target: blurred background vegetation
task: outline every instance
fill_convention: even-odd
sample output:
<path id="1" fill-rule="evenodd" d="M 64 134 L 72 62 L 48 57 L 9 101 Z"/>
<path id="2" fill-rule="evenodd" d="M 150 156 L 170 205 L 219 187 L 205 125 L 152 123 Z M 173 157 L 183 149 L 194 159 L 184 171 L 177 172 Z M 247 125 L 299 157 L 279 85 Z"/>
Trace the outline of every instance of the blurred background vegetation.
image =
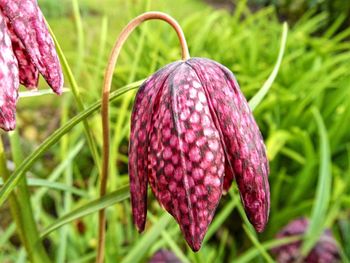
<path id="1" fill-rule="evenodd" d="M 272 243 L 277 232 L 290 221 L 301 216 L 312 217 L 312 211 L 323 205 L 326 213 L 313 222 L 316 227 L 331 229 L 342 251 L 344 263 L 350 256 L 350 99 L 350 1 L 334 0 L 289 0 L 214 1 L 186 0 L 169 1 L 155 0 L 78 0 L 38 0 L 72 68 L 86 106 L 96 102 L 100 97 L 104 70 L 111 47 L 121 29 L 131 19 L 144 11 L 155 10 L 166 12 L 178 20 L 184 30 L 192 56 L 208 57 L 225 65 L 234 72 L 246 97 L 251 98 L 261 87 L 273 69 L 279 50 L 283 21 L 288 21 L 290 28 L 285 54 L 278 76 L 267 96 L 254 112 L 266 142 L 270 161 L 271 207 L 270 221 L 265 232 L 257 235 L 246 222 L 236 188 L 223 197 L 200 253 L 194 253 L 187 247 L 176 223 L 167 217 L 154 199 L 153 194 L 149 194 L 149 215 L 145 234 L 139 235 L 132 223 L 129 199 L 111 205 L 108 209 L 108 226 L 106 256 L 107 262 L 145 262 L 160 248 L 170 249 L 184 262 L 263 262 L 274 261 L 266 244 Z M 33 166 L 28 176 L 32 185 L 32 199 L 37 222 L 41 231 L 71 211 L 98 197 L 98 168 L 94 164 L 84 136 L 83 126 L 79 125 L 46 153 L 44 157 Z M 166 64 L 180 58 L 180 50 L 175 33 L 165 23 L 149 21 L 134 32 L 123 49 L 114 77 L 113 90 L 145 78 Z M 60 97 L 49 95 L 20 99 L 18 107 L 18 127 L 24 154 L 28 155 L 47 137 L 60 126 L 80 111 L 71 93 L 67 92 Z M 46 236 L 45 245 L 54 262 L 93 262 L 96 253 L 97 217 L 95 213 L 69 223 Z M 133 90 L 111 104 L 112 156 L 109 191 L 114 191 L 128 184 L 127 163 L 130 112 L 135 94 Z M 19 243 L 8 209 L 5 205 L 0 210 L 0 262 L 26 262 L 26 255 Z M 96 114 L 88 120 L 100 151 L 101 147 L 100 115 Z M 325 177 L 331 181 L 322 191 L 330 193 L 330 202 L 323 203 L 322 195 L 316 193 L 317 186 L 325 182 Z M 316 121 L 312 112 L 320 112 L 325 128 Z M 46 82 L 41 81 L 41 88 L 47 88 Z"/>

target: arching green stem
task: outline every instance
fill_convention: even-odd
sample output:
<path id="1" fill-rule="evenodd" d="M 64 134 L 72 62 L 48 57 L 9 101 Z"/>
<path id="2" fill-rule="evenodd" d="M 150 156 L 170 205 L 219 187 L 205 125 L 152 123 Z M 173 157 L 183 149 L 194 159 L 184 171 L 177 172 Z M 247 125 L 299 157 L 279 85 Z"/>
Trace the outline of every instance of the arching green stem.
<path id="1" fill-rule="evenodd" d="M 175 30 L 178 36 L 182 50 L 182 59 L 186 60 L 190 58 L 188 49 L 184 34 L 180 26 L 173 18 L 166 14 L 159 12 L 147 12 L 135 18 L 123 29 L 116 42 L 112 50 L 105 74 L 102 95 L 102 105 L 101 109 L 103 133 L 103 146 L 102 167 L 100 179 L 100 196 L 104 196 L 106 193 L 106 185 L 108 177 L 109 163 L 110 144 L 109 121 L 109 98 L 114 70 L 122 47 L 125 42 L 133 30 L 143 22 L 149 20 L 163 20 L 172 26 Z M 101 263 L 104 261 L 105 233 L 105 220 L 106 222 L 105 210 L 104 209 L 99 212 L 99 223 L 98 232 L 99 238 L 96 262 Z"/>

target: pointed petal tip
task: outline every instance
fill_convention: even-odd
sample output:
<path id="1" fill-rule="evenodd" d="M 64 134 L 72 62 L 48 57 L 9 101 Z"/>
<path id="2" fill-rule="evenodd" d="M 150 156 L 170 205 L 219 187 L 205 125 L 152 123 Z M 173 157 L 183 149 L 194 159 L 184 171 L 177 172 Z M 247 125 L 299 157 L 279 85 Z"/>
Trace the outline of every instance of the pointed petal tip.
<path id="1" fill-rule="evenodd" d="M 144 231 L 145 227 L 145 222 L 134 222 L 135 226 L 136 226 L 137 230 L 140 234 Z"/>
<path id="2" fill-rule="evenodd" d="M 252 219 L 248 217 L 251 222 L 251 223 L 255 229 L 258 233 L 262 233 L 265 229 L 268 221 L 268 215 L 267 215 L 265 216 L 264 217 L 264 218 L 257 219 L 257 218 Z"/>
<path id="3" fill-rule="evenodd" d="M 268 222 L 269 216 L 269 214 L 261 211 L 261 209 L 257 209 L 256 212 L 252 212 L 252 208 L 250 207 L 244 206 L 245 212 L 247 216 L 249 221 L 254 228 L 258 233 L 262 233 L 265 229 Z M 262 208 L 264 207 L 259 207 Z"/>
<path id="4" fill-rule="evenodd" d="M 5 105 L 2 105 L 0 108 L 0 129 L 1 129 L 7 132 L 14 130 L 16 127 L 16 115 L 15 104 L 9 103 L 5 103 Z"/>
<path id="5" fill-rule="evenodd" d="M 3 122 L 0 122 L 0 128 L 7 132 L 12 131 L 16 128 L 16 124 L 15 121 L 7 121 Z"/>
<path id="6" fill-rule="evenodd" d="M 199 243 L 189 244 L 189 245 L 191 248 L 193 252 L 198 252 L 201 248 L 202 245 L 201 242 Z"/>
<path id="7" fill-rule="evenodd" d="M 199 225 L 184 225 L 182 221 L 182 223 L 178 221 L 178 223 L 180 226 L 181 231 L 188 245 L 191 249 L 193 252 L 197 252 L 201 249 L 202 245 L 204 239 L 211 221 L 210 219 L 202 229 Z M 199 224 L 202 225 L 203 222 Z"/>
<path id="8" fill-rule="evenodd" d="M 144 230 L 144 228 L 140 227 L 137 225 L 136 226 L 137 230 L 140 235 Z"/>
<path id="9" fill-rule="evenodd" d="M 200 230 L 199 226 L 195 226 L 191 225 L 192 226 L 185 225 L 182 223 L 178 221 L 181 231 L 188 245 L 191 249 L 193 252 L 197 252 L 201 249 L 203 241 L 207 232 L 210 222 L 208 222 L 206 226 Z M 194 232 L 190 230 L 192 229 L 192 230 L 196 229 Z"/>
<path id="10" fill-rule="evenodd" d="M 185 229 L 180 224 L 180 228 L 186 241 L 188 245 L 191 249 L 193 252 L 197 252 L 201 249 L 203 240 L 205 236 L 206 233 L 202 234 L 204 233 L 196 234 L 194 235 L 189 232 L 185 232 Z"/>
<path id="11" fill-rule="evenodd" d="M 63 91 L 63 88 L 59 88 L 59 89 L 53 91 L 57 94 L 55 95 L 59 95 L 58 96 L 62 95 Z"/>
<path id="12" fill-rule="evenodd" d="M 60 77 L 52 79 L 48 79 L 47 82 L 54 92 L 58 95 L 62 95 L 63 91 L 64 80 L 62 74 Z"/>
<path id="13" fill-rule="evenodd" d="M 146 207 L 147 207 L 147 203 L 145 202 L 134 202 L 136 201 L 135 198 L 140 198 L 137 196 L 134 195 L 136 194 L 131 193 L 132 214 L 132 218 L 133 222 L 136 227 L 138 232 L 141 233 L 144 231 L 146 223 L 147 212 Z M 140 200 L 144 200 L 146 199 L 142 199 Z"/>
<path id="14" fill-rule="evenodd" d="M 265 229 L 266 225 L 258 225 L 254 226 L 254 227 L 258 233 L 262 233 Z"/>
<path id="15" fill-rule="evenodd" d="M 192 251 L 194 252 L 198 252 L 200 250 L 201 246 L 192 246 L 194 247 L 190 246 Z"/>

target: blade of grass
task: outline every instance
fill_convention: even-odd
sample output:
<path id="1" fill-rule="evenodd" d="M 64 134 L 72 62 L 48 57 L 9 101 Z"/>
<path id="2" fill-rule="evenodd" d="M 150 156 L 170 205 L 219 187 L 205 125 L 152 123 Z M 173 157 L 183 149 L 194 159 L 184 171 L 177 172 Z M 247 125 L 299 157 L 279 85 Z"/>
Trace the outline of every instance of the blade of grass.
<path id="1" fill-rule="evenodd" d="M 80 77 L 82 63 L 83 63 L 85 52 L 85 45 L 84 47 L 85 39 L 84 34 L 83 25 L 80 13 L 79 2 L 76 0 L 72 0 L 72 6 L 75 24 L 77 32 L 77 43 L 78 41 L 77 49 L 78 55 L 76 61 L 76 75 Z"/>
<path id="2" fill-rule="evenodd" d="M 215 216 L 215 218 L 211 224 L 205 237 L 203 243 L 204 244 L 211 238 L 222 225 L 237 205 L 238 199 L 231 199 L 229 203 L 225 206 L 225 208 L 220 211 L 220 213 Z"/>
<path id="3" fill-rule="evenodd" d="M 32 261 L 39 262 L 51 262 L 43 246 L 42 242 L 40 242 L 39 233 L 34 216 L 33 211 L 29 190 L 26 177 L 22 177 L 18 183 L 18 188 L 16 194 L 20 211 L 18 211 L 22 222 L 22 231 L 30 247 L 29 251 L 27 246 L 27 252 Z M 17 130 L 16 130 L 9 133 L 10 142 L 12 155 L 16 168 L 23 162 L 24 158 L 22 149 L 20 141 L 20 137 Z"/>
<path id="4" fill-rule="evenodd" d="M 326 213 L 329 205 L 331 194 L 332 175 L 331 168 L 331 159 L 329 142 L 326 128 L 320 113 L 316 108 L 312 108 L 312 113 L 315 119 L 317 126 L 319 134 L 320 142 L 320 155 L 319 174 L 314 205 L 313 204 L 311 215 L 310 224 L 303 243 L 302 248 L 302 254 L 307 255 L 317 241 L 324 230 L 324 226 L 326 218 Z"/>
<path id="5" fill-rule="evenodd" d="M 78 259 L 71 261 L 71 263 L 88 263 L 93 262 L 93 261 L 96 256 L 96 252 L 94 251 L 89 253 L 85 255 L 84 255 Z"/>
<path id="6" fill-rule="evenodd" d="M 64 54 L 61 47 L 56 38 L 53 32 L 49 26 L 48 27 L 54 41 L 58 55 L 62 64 L 63 69 L 65 72 L 68 78 L 68 80 L 71 86 L 72 92 L 77 104 L 77 106 L 80 112 L 82 112 L 85 110 L 85 106 L 84 106 L 82 97 L 81 97 L 78 85 L 72 71 Z M 97 167 L 100 169 L 100 160 L 95 139 L 93 136 L 92 131 L 88 122 L 85 118 L 83 121 L 84 129 L 86 137 L 92 156 Z"/>
<path id="7" fill-rule="evenodd" d="M 243 228 L 249 238 L 253 244 L 258 250 L 259 252 L 263 257 L 266 261 L 267 262 L 273 263 L 274 261 L 271 257 L 267 252 L 266 250 L 259 241 L 251 232 L 251 230 L 245 225 L 247 224 L 243 224 Z"/>
<path id="8" fill-rule="evenodd" d="M 227 241 L 229 236 L 229 232 L 226 228 L 223 232 L 221 238 L 220 236 L 220 240 L 218 252 L 216 258 L 217 259 L 222 262 L 224 262 L 225 249 L 227 246 Z M 212 262 L 215 260 L 211 261 Z"/>
<path id="9" fill-rule="evenodd" d="M 68 226 L 66 226 L 60 229 L 59 238 L 59 244 L 57 250 L 56 258 L 55 262 L 60 263 L 68 262 L 67 261 L 67 250 L 68 242 L 69 230 Z M 72 203 L 72 193 L 68 191 L 64 191 L 64 198 L 63 200 L 64 204 L 63 213 L 67 212 L 71 209 Z M 67 184 L 71 185 L 72 183 L 73 172 L 72 171 L 72 163 L 68 168 L 65 173 L 65 180 Z"/>
<path id="10" fill-rule="evenodd" d="M 68 237 L 68 226 L 64 226 L 66 227 L 61 228 L 59 232 L 59 242 L 56 255 L 55 262 L 60 263 L 66 262 L 67 247 Z M 68 154 L 69 150 L 70 137 L 67 135 L 63 136 L 60 143 L 60 161 L 63 162 Z M 71 209 L 72 201 L 72 197 L 71 192 L 65 191 L 63 195 L 63 211 L 59 211 L 59 215 L 67 213 Z M 62 102 L 61 119 L 61 126 L 65 124 L 69 117 L 69 107 L 71 98 L 67 99 Z M 72 162 L 69 162 L 64 172 L 64 180 L 67 185 L 73 185 L 72 174 Z M 80 20 L 79 7 L 75 0 L 73 0 L 73 5 L 74 13 L 79 13 L 75 15 L 75 20 Z M 80 70 L 80 65 L 82 57 L 79 56 L 78 63 L 78 70 Z M 78 11 L 74 10 L 78 8 Z M 79 45 L 80 43 L 80 37 L 79 39 Z"/>
<path id="11" fill-rule="evenodd" d="M 261 244 L 264 250 L 270 250 L 270 249 L 285 245 L 296 242 L 301 240 L 303 238 L 300 236 L 292 236 L 294 237 L 289 237 L 281 239 L 275 239 L 265 242 Z M 245 263 L 256 262 L 252 260 L 255 259 L 260 253 L 260 252 L 259 248 L 255 247 L 253 247 L 237 258 L 232 262 L 237 263 Z"/>
<path id="12" fill-rule="evenodd" d="M 19 236 L 23 246 L 25 247 L 28 252 L 28 253 L 31 258 L 31 248 L 29 243 L 26 237 L 24 231 L 23 233 L 24 227 L 23 222 L 21 217 L 20 208 L 17 197 L 16 198 L 15 194 L 11 193 L 9 196 L 9 206 L 12 218 L 16 225 L 16 230 Z M 1 135 L 0 138 L 0 175 L 3 177 L 4 181 L 8 181 L 9 176 L 10 176 L 9 172 L 7 168 L 7 160 L 5 151 L 2 140 L 3 140 Z"/>
<path id="13" fill-rule="evenodd" d="M 11 223 L 2 233 L 1 231 L 0 240 L 0 247 L 4 248 L 5 243 L 9 242 L 9 240 L 14 233 L 15 233 L 16 229 L 16 225 L 15 223 Z"/>
<path id="14" fill-rule="evenodd" d="M 79 196 L 84 197 L 89 197 L 89 195 L 84 191 L 79 189 L 62 183 L 49 181 L 44 179 L 30 178 L 28 180 L 28 185 L 32 187 L 40 187 L 52 189 L 57 190 L 66 191 Z M 4 183 L 2 179 L 0 179 L 0 185 L 1 187 Z"/>
<path id="15" fill-rule="evenodd" d="M 90 214 L 97 212 L 101 209 L 103 209 L 113 205 L 126 199 L 130 197 L 129 189 L 129 185 L 122 187 L 117 190 L 110 193 L 101 198 L 91 201 L 61 217 L 56 221 L 52 224 L 43 230 L 41 234 L 41 238 L 43 238 L 52 232 L 64 225 Z"/>
<path id="16" fill-rule="evenodd" d="M 100 30 L 100 38 L 98 52 L 95 63 L 93 69 L 94 71 L 92 83 L 101 83 L 103 76 L 104 70 L 103 72 L 104 66 L 104 59 L 106 56 L 107 37 L 108 35 L 108 17 L 104 16 L 101 23 Z M 100 96 L 100 92 L 96 90 L 96 96 Z"/>
<path id="17" fill-rule="evenodd" d="M 46 192 L 47 192 L 48 188 L 52 188 L 60 190 L 68 191 L 84 195 L 84 194 L 86 195 L 87 194 L 83 191 L 75 188 L 71 188 L 71 186 L 67 186 L 64 184 L 56 182 L 67 167 L 72 163 L 74 159 L 79 153 L 82 149 L 84 145 L 84 141 L 79 141 L 66 155 L 64 160 L 62 160 L 58 166 L 56 166 L 52 173 L 48 176 L 48 178 L 44 180 L 36 179 L 30 179 L 29 184 L 37 182 L 39 186 L 48 186 L 45 188 L 43 188 L 35 192 L 34 197 L 38 203 L 43 196 Z M 62 184 L 64 187 L 63 189 L 61 188 Z M 40 181 L 42 184 L 40 185 Z M 72 190 L 75 189 L 77 190 Z"/>
<path id="18" fill-rule="evenodd" d="M 189 259 L 186 256 L 178 246 L 169 233 L 165 230 L 164 229 L 161 233 L 162 238 L 163 238 L 172 250 L 176 256 L 180 259 L 182 263 L 190 263 Z M 154 224 L 158 223 L 157 222 L 156 218 L 152 215 L 149 212 L 149 217 L 151 222 Z"/>
<path id="19" fill-rule="evenodd" d="M 17 196 L 13 192 L 9 199 L 10 208 L 12 217 L 16 224 L 16 229 L 21 241 L 23 246 L 27 252 L 29 260 L 33 262 L 43 263 L 51 261 L 43 249 L 42 244 L 38 240 L 37 230 L 34 221 L 32 214 L 28 214 L 28 210 L 22 211 L 21 203 Z M 8 180 L 9 182 L 10 174 L 7 168 L 7 160 L 5 150 L 2 141 L 2 137 L 0 137 L 0 173 L 6 183 Z M 28 220 L 29 227 L 34 227 L 27 231 L 26 226 Z M 19 181 L 21 190 L 22 190 L 23 179 Z M 19 198 L 23 196 L 23 192 L 21 191 Z"/>
<path id="20" fill-rule="evenodd" d="M 252 111 L 259 105 L 271 87 L 276 77 L 280 67 L 285 50 L 286 44 L 287 43 L 288 27 L 287 23 L 283 23 L 283 29 L 280 48 L 276 64 L 271 74 L 262 87 L 254 96 L 249 102 L 249 105 Z"/>
<path id="21" fill-rule="evenodd" d="M 168 213 L 164 213 L 161 218 L 157 221 L 157 223 L 153 225 L 151 229 L 150 229 L 145 233 L 137 244 L 131 249 L 127 255 L 122 261 L 122 263 L 132 263 L 139 262 L 142 258 L 147 252 L 148 250 L 161 234 L 163 230 L 165 230 L 166 226 L 168 225 L 172 218 Z"/>

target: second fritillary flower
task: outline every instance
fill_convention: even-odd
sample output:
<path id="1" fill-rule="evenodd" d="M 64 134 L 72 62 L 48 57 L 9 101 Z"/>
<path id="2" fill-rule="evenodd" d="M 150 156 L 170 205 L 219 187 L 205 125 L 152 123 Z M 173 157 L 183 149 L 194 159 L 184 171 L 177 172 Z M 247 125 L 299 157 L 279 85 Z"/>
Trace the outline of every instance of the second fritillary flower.
<path id="1" fill-rule="evenodd" d="M 0 127 L 6 131 L 15 129 L 15 116 L 19 85 L 20 83 L 28 88 L 36 88 L 38 84 L 39 72 L 40 72 L 54 91 L 58 94 L 62 93 L 63 80 L 63 76 L 60 64 L 55 48 L 53 40 L 50 35 L 43 16 L 39 8 L 36 0 L 23 0 L 19 1 L 5 0 L 0 0 Z"/>
<path id="2" fill-rule="evenodd" d="M 341 263 L 341 254 L 339 248 L 333 235 L 330 229 L 325 229 L 319 239 L 309 253 L 309 254 L 303 257 L 301 251 L 302 241 L 298 241 L 288 244 L 277 247 L 272 250 L 278 263 L 291 263 L 295 262 L 312 263 Z M 292 221 L 281 230 L 276 236 L 278 239 L 295 236 L 302 235 L 306 233 L 308 229 L 309 225 L 309 220 L 305 218 L 300 218 Z"/>

